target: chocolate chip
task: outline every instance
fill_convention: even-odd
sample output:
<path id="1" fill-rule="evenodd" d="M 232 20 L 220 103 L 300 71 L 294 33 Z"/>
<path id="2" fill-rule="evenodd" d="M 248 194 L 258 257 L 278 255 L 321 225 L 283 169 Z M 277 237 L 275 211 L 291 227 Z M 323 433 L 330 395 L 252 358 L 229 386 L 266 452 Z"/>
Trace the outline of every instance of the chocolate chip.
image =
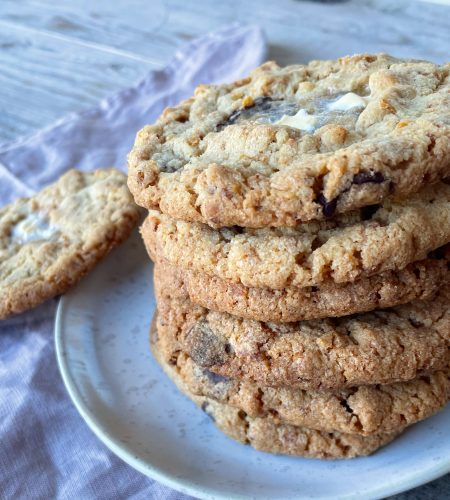
<path id="1" fill-rule="evenodd" d="M 206 377 L 213 383 L 215 384 L 227 382 L 229 381 L 229 378 L 215 373 L 208 370 L 204 370 L 203 372 Z"/>
<path id="2" fill-rule="evenodd" d="M 202 367 L 206 367 L 207 368 L 214 365 L 220 365 L 225 362 L 227 355 L 227 344 L 218 337 L 210 327 L 206 319 L 198 322 L 187 332 L 186 337 L 187 345 L 189 349 L 189 354 L 195 363 Z"/>
<path id="3" fill-rule="evenodd" d="M 253 112 L 249 111 L 256 107 L 260 108 L 263 111 L 267 111 L 267 105 L 273 98 L 266 96 L 262 96 L 255 99 L 254 100 L 252 105 L 247 107 L 236 110 L 228 116 L 229 117 L 216 125 L 216 130 L 219 131 L 229 125 L 233 124 L 241 118 L 245 119 L 246 117 L 249 118 Z"/>
<path id="4" fill-rule="evenodd" d="M 215 422 L 215 419 L 212 413 L 208 411 L 208 407 L 210 406 L 208 402 L 206 401 L 204 401 L 201 405 L 201 409 L 210 417 L 213 422 Z"/>
<path id="5" fill-rule="evenodd" d="M 268 96 L 262 96 L 255 99 L 254 100 L 252 105 L 241 109 L 237 110 L 230 115 L 228 119 L 228 124 L 232 124 L 236 122 L 240 117 L 244 118 L 250 118 L 254 114 L 256 110 L 260 112 L 265 112 L 270 111 L 271 107 L 272 98 Z"/>
<path id="6" fill-rule="evenodd" d="M 381 206 L 382 205 L 376 204 L 375 205 L 371 205 L 364 207 L 360 209 L 361 218 L 363 221 L 370 220 L 373 216 L 378 210 Z"/>
<path id="7" fill-rule="evenodd" d="M 359 185 L 367 183 L 381 183 L 386 180 L 382 173 L 378 172 L 360 172 L 353 177 L 352 184 Z M 329 201 L 325 197 L 321 192 L 317 197 L 315 201 L 321 205 L 322 209 L 323 215 L 328 218 L 333 216 L 336 210 L 337 206 L 338 196 Z M 372 211 L 376 211 L 379 208 L 377 205 L 372 205 L 368 210 L 366 214 L 362 213 L 363 218 L 365 215 L 368 219 L 374 214 L 370 212 Z M 349 191 L 347 189 L 342 192 Z M 374 206 L 378 208 L 375 210 Z"/>
<path id="8" fill-rule="evenodd" d="M 172 161 L 172 164 L 163 164 L 159 162 L 157 162 L 158 166 L 158 170 L 161 172 L 168 173 L 173 173 L 177 171 L 183 167 L 183 164 L 179 159 Z"/>
<path id="9" fill-rule="evenodd" d="M 316 202 L 319 203 L 322 207 L 322 211 L 324 216 L 328 218 L 333 216 L 336 210 L 337 205 L 338 197 L 336 197 L 328 202 L 325 197 L 321 192 L 317 197 Z"/>
<path id="10" fill-rule="evenodd" d="M 414 318 L 408 318 L 409 321 L 411 325 L 415 328 L 420 328 L 424 326 L 424 324 L 418 320 L 417 320 Z"/>
<path id="11" fill-rule="evenodd" d="M 340 401 L 340 404 L 348 413 L 353 414 L 353 410 L 352 409 L 349 405 L 346 399 L 344 399 Z"/>
<path id="12" fill-rule="evenodd" d="M 274 99 L 268 96 L 261 96 L 254 99 L 252 105 L 238 109 L 229 115 L 229 117 L 216 125 L 216 131 L 220 131 L 227 126 L 243 121 L 252 120 L 261 123 L 274 123 L 284 115 L 294 115 L 298 110 L 298 103 L 294 100 Z"/>
<path id="13" fill-rule="evenodd" d="M 225 227 L 221 228 L 218 230 L 222 238 L 226 240 L 227 241 L 231 241 L 235 236 L 243 233 L 244 232 L 244 228 L 237 226 L 231 226 L 229 227 Z"/>
<path id="14" fill-rule="evenodd" d="M 238 416 L 241 420 L 245 420 L 247 416 L 247 413 L 245 411 L 241 410 L 239 410 L 237 416 L 238 414 Z"/>
<path id="15" fill-rule="evenodd" d="M 228 120 L 232 123 L 236 121 L 239 116 L 245 117 L 245 115 L 252 116 L 256 110 L 259 112 L 266 112 L 271 110 L 272 106 L 273 99 L 268 96 L 262 96 L 255 98 L 252 105 L 246 107 L 236 111 L 230 115 Z"/>
<path id="16" fill-rule="evenodd" d="M 440 260 L 444 259 L 446 256 L 446 252 L 444 247 L 440 247 L 430 252 L 429 253 L 427 257 L 431 259 Z"/>
<path id="17" fill-rule="evenodd" d="M 385 181 L 385 179 L 384 175 L 380 172 L 361 172 L 353 176 L 352 184 L 359 185 L 367 183 L 381 183 Z"/>

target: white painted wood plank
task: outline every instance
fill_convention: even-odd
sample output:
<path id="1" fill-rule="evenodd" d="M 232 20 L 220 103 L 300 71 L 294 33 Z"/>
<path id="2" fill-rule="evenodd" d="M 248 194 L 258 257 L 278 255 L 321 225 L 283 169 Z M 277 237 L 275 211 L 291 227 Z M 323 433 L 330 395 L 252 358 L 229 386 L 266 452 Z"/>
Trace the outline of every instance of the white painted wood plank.
<path id="1" fill-rule="evenodd" d="M 17 0 L 2 0 L 0 4 L 0 19 L 11 24 L 35 29 L 44 33 L 56 33 L 64 37 L 66 41 L 82 41 L 95 44 L 97 48 L 108 50 L 115 49 L 121 51 L 121 55 L 128 55 L 133 58 L 136 54 L 155 63 L 162 64 L 174 50 L 177 40 L 170 36 L 164 31 L 169 11 L 165 0 L 152 0 L 148 1 L 132 0 L 125 1 L 95 0 L 58 1 L 50 0 L 21 0 L 19 8 Z"/>
<path id="2" fill-rule="evenodd" d="M 263 2 L 256 0 L 248 0 L 240 3 L 235 12 L 235 19 L 261 24 L 265 29 L 271 48 L 269 55 L 282 64 L 308 61 L 312 59 L 333 58 L 356 52 L 376 52 L 385 51 L 400 56 L 430 59 L 440 63 L 448 58 L 450 46 L 449 31 L 450 10 L 447 6 L 429 5 L 414 2 L 344 2 L 329 4 L 291 0 L 279 0 L 275 2 Z M 193 36 L 197 26 L 202 25 L 201 10 L 205 3 L 211 5 L 209 1 L 196 2 L 197 8 L 189 7 L 187 16 L 183 0 L 170 0 L 171 11 L 167 28 L 175 34 L 182 32 Z"/>
<path id="3" fill-rule="evenodd" d="M 0 26 L 0 141 L 9 140 L 47 125 L 69 112 L 86 108 L 112 92 L 135 83 L 145 72 L 154 67 L 154 64 L 135 60 L 112 53 L 102 51 L 59 40 L 18 28 Z"/>
<path id="4" fill-rule="evenodd" d="M 81 109 L 110 93 L 137 80 L 150 68 L 163 65 L 182 42 L 233 21 L 258 23 L 265 29 L 270 45 L 269 57 L 283 64 L 306 61 L 316 58 L 334 58 L 348 53 L 388 51 L 396 55 L 430 59 L 440 62 L 446 60 L 450 51 L 448 7 L 417 2 L 358 1 L 329 4 L 292 0 L 269 2 L 257 0 L 218 2 L 214 0 L 158 0 L 146 1 L 68 0 L 56 2 L 52 0 L 0 0 L 0 86 L 0 140 L 6 140 L 41 127 L 70 111 Z"/>
<path id="5" fill-rule="evenodd" d="M 0 8 L 0 18 L 17 24 L 64 35 L 70 38 L 92 42 L 149 58 L 162 64 L 182 41 L 233 21 L 261 24 L 267 31 L 269 40 L 275 47 L 272 52 L 284 63 L 315 58 L 336 57 L 356 50 L 365 51 L 388 51 L 403 55 L 415 54 L 419 57 L 442 61 L 448 58 L 449 38 L 449 7 L 444 5 L 426 4 L 420 2 L 402 0 L 394 2 L 386 0 L 326 3 L 292 0 L 279 0 L 272 2 L 257 0 L 231 0 L 227 1 L 207 0 L 188 1 L 184 0 L 121 0 L 112 2 L 108 0 L 70 0 L 56 2 L 52 0 L 21 0 L 19 9 L 17 0 L 2 0 Z"/>

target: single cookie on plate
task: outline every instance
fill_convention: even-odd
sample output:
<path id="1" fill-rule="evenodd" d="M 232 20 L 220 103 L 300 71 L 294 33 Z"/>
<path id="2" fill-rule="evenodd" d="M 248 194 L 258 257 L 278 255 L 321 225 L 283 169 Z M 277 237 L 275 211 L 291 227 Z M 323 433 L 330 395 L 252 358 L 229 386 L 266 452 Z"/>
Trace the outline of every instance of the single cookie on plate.
<path id="1" fill-rule="evenodd" d="M 392 433 L 384 433 L 365 436 L 335 432 L 327 432 L 296 426 L 284 424 L 276 424 L 273 419 L 261 417 L 252 417 L 242 410 L 232 406 L 220 403 L 214 399 L 193 394 L 186 385 L 173 365 L 166 362 L 160 352 L 157 344 L 153 344 L 152 349 L 154 355 L 168 376 L 173 380 L 180 390 L 198 405 L 213 421 L 220 430 L 230 437 L 244 444 L 249 444 L 258 450 L 272 453 L 302 456 L 312 458 L 324 458 L 328 459 L 351 458 L 370 454 L 391 441 L 400 433 L 402 429 Z"/>
<path id="2" fill-rule="evenodd" d="M 144 127 L 137 135 L 134 147 L 129 156 L 129 187 L 139 205 L 161 211 L 178 219 L 201 222 L 217 228 L 236 225 L 247 227 L 292 226 L 305 221 L 325 218 L 361 207 L 379 203 L 388 196 L 404 197 L 448 175 L 450 156 L 450 64 L 440 66 L 424 61 L 399 59 L 383 54 L 374 55 L 362 54 L 331 61 L 319 61 L 281 68 L 271 61 L 254 70 L 249 77 L 229 84 L 199 86 L 193 97 L 164 112 L 154 125 Z"/>
<path id="3" fill-rule="evenodd" d="M 140 219 L 140 209 L 135 205 L 126 185 L 126 176 L 116 169 L 100 169 L 90 173 L 71 170 L 65 174 L 56 182 L 32 197 L 20 199 L 0 209 L 0 318 L 29 309 L 56 295 L 64 292 L 85 274 L 114 247 L 127 238 Z"/>
<path id="4" fill-rule="evenodd" d="M 410 380 L 447 367 L 450 342 L 450 287 L 442 287 L 433 298 L 387 309 L 340 318 L 305 321 L 294 323 L 266 323 L 239 318 L 228 314 L 211 311 L 194 304 L 180 292 L 177 296 L 169 295 L 155 279 L 155 287 L 158 303 L 157 327 L 161 341 L 174 351 L 183 350 L 201 367 L 223 376 L 256 383 L 263 386 L 284 386 L 309 390 L 324 389 L 334 390 L 362 385 L 387 384 Z"/>
<path id="5" fill-rule="evenodd" d="M 315 286 L 325 282 L 346 283 L 388 271 L 402 270 L 409 264 L 426 258 L 429 252 L 450 242 L 450 185 L 441 182 L 426 188 L 404 201 L 386 200 L 382 205 L 363 209 L 336 217 L 328 221 L 304 223 L 294 228 L 245 229 L 234 227 L 216 230 L 200 223 L 179 221 L 156 211 L 150 211 L 141 229 L 144 240 L 153 255 L 181 268 L 200 272 L 249 287 L 278 289 Z"/>
<path id="6" fill-rule="evenodd" d="M 433 415 L 448 403 L 450 396 L 450 369 L 434 372 L 411 381 L 387 385 L 363 386 L 337 391 L 308 391 L 283 387 L 267 387 L 218 375 L 198 365 L 184 352 L 179 350 L 173 351 L 170 346 L 160 340 L 154 324 L 151 333 L 151 341 L 159 351 L 161 359 L 170 364 L 185 385 L 192 394 L 209 398 L 242 410 L 251 417 L 262 417 L 270 419 L 279 424 L 287 424 L 325 431 L 337 431 L 352 434 L 369 435 L 396 431 Z"/>
<path id="7" fill-rule="evenodd" d="M 311 287 L 290 287 L 280 290 L 273 290 L 269 288 L 253 288 L 203 273 L 175 266 L 163 261 L 155 261 L 154 273 L 158 280 L 160 286 L 173 295 L 177 295 L 180 291 L 189 297 L 191 301 L 208 309 L 228 313 L 245 318 L 263 321 L 289 322 L 330 317 L 336 317 L 404 304 L 413 300 L 428 298 L 449 281 L 450 246 L 446 246 L 433 253 L 430 258 L 410 264 L 400 271 L 386 271 L 378 275 L 362 278 L 353 282 L 340 284 L 330 281 Z M 148 247 L 150 255 L 152 250 Z"/>

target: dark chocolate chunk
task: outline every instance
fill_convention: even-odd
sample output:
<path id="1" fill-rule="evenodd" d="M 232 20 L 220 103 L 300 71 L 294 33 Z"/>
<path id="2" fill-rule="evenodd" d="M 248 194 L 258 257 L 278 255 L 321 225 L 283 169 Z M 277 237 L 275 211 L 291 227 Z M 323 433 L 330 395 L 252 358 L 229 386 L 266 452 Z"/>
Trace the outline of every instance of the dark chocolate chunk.
<path id="1" fill-rule="evenodd" d="M 338 197 L 336 197 L 328 202 L 325 197 L 321 192 L 317 197 L 316 202 L 319 203 L 322 207 L 322 211 L 324 216 L 328 218 L 333 216 L 336 210 L 337 205 Z"/>
<path id="2" fill-rule="evenodd" d="M 446 248 L 444 247 L 440 247 L 430 252 L 429 253 L 427 257 L 431 259 L 440 260 L 444 259 L 446 256 Z"/>
<path id="3" fill-rule="evenodd" d="M 349 405 L 347 400 L 345 399 L 344 399 L 340 401 L 341 406 L 345 409 L 348 413 L 353 414 L 353 410 L 352 409 Z"/>
<path id="4" fill-rule="evenodd" d="M 382 183 L 386 180 L 381 172 L 360 172 L 353 177 L 352 184 L 357 185 L 368 183 Z M 321 192 L 315 201 L 321 205 L 324 216 L 328 218 L 333 216 L 336 210 L 338 198 L 338 196 L 329 201 L 325 197 Z M 380 207 L 377 205 L 373 205 L 367 208 L 367 213 L 365 214 L 361 211 L 363 218 L 368 217 L 363 220 L 366 220 L 372 216 L 376 211 Z"/>
<path id="5" fill-rule="evenodd" d="M 385 181 L 385 179 L 384 175 L 380 172 L 360 172 L 353 177 L 352 184 L 359 185 L 367 183 L 381 183 Z"/>
<path id="6" fill-rule="evenodd" d="M 214 365 L 220 365 L 225 362 L 227 355 L 227 350 L 226 343 L 215 334 L 206 320 L 201 320 L 192 327 L 186 334 L 187 347 L 189 348 L 189 354 L 195 363 L 202 367 L 206 367 L 207 368 Z"/>
<path id="7" fill-rule="evenodd" d="M 213 422 L 215 422 L 215 418 L 214 418 L 213 414 L 208 411 L 208 407 L 210 406 L 208 402 L 204 401 L 201 406 L 201 409 L 210 417 Z"/>
<path id="8" fill-rule="evenodd" d="M 231 230 L 236 234 L 243 234 L 244 232 L 244 228 L 239 226 L 238 226 L 234 225 L 236 226 L 231 226 L 230 229 Z"/>
<path id="9" fill-rule="evenodd" d="M 168 363 L 173 366 L 177 365 L 177 361 L 178 357 L 177 355 L 173 355 L 169 358 Z"/>
<path id="10" fill-rule="evenodd" d="M 244 108 L 237 110 L 230 115 L 228 119 L 228 124 L 232 124 L 236 122 L 240 118 L 247 119 L 251 117 L 256 111 L 261 112 L 266 112 L 270 111 L 271 106 L 272 98 L 267 96 L 262 96 L 255 99 L 254 100 L 252 105 Z"/>
<path id="11" fill-rule="evenodd" d="M 213 383 L 215 384 L 227 382 L 229 381 L 229 378 L 215 373 L 208 370 L 203 370 L 204 375 Z"/>
<path id="12" fill-rule="evenodd" d="M 238 416 L 241 420 L 245 420 L 247 417 L 247 413 L 245 411 L 241 410 L 238 411 Z"/>
<path id="13" fill-rule="evenodd" d="M 244 108 L 241 108 L 233 112 L 228 118 L 216 125 L 216 130 L 220 131 L 227 126 L 243 121 L 252 120 L 261 123 L 273 123 L 280 119 L 284 115 L 294 115 L 298 110 L 298 104 L 293 100 L 274 99 L 268 96 L 261 96 L 254 99 L 253 104 Z"/>
<path id="14" fill-rule="evenodd" d="M 370 220 L 373 216 L 378 210 L 381 206 L 382 205 L 376 204 L 375 205 L 371 205 L 364 207 L 360 209 L 360 212 L 362 220 L 367 221 L 365 220 Z"/>
<path id="15" fill-rule="evenodd" d="M 227 241 L 232 241 L 230 240 L 236 236 L 236 235 L 241 234 L 244 232 L 244 228 L 237 226 L 232 226 L 228 227 L 224 227 L 218 230 L 221 236 Z"/>
<path id="16" fill-rule="evenodd" d="M 159 171 L 161 172 L 168 173 L 173 173 L 184 167 L 184 165 L 182 161 L 178 159 L 176 161 L 174 160 L 173 159 L 170 165 L 166 163 L 163 164 L 157 161 Z"/>
<path id="17" fill-rule="evenodd" d="M 414 318 L 408 318 L 411 325 L 416 328 L 422 328 L 424 325 L 421 321 L 417 320 Z"/>
<path id="18" fill-rule="evenodd" d="M 272 104 L 273 99 L 268 96 L 261 96 L 253 100 L 253 105 L 240 109 L 231 114 L 228 120 L 230 123 L 234 123 L 241 115 L 244 119 L 247 114 L 250 118 L 256 111 L 261 112 L 267 112 L 271 110 Z"/>
<path id="19" fill-rule="evenodd" d="M 235 111 L 225 120 L 216 125 L 216 129 L 219 131 L 229 125 L 236 123 L 240 118 L 247 119 L 254 113 L 248 110 L 253 110 L 256 107 L 260 108 L 263 111 L 267 111 L 267 105 L 273 98 L 266 96 L 262 96 L 254 99 L 252 106 L 241 108 Z"/>

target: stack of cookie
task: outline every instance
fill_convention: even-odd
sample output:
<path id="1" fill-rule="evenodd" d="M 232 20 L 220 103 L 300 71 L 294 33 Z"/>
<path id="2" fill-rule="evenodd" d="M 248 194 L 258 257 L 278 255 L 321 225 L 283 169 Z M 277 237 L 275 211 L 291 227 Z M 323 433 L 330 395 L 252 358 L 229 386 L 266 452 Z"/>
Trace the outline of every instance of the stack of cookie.
<path id="1" fill-rule="evenodd" d="M 156 269 L 154 274 L 158 311 L 151 338 L 155 357 L 184 393 L 201 406 L 227 435 L 269 452 L 326 458 L 345 458 L 368 454 L 392 440 L 408 426 L 441 410 L 449 400 L 450 294 L 449 271 L 450 243 L 450 186 L 444 180 L 450 176 L 450 68 L 426 62 L 401 60 L 383 54 L 346 57 L 335 61 L 314 61 L 305 66 L 280 67 L 266 62 L 247 78 L 230 84 L 198 87 L 195 96 L 164 112 L 156 124 L 140 130 L 129 158 L 129 186 L 137 202 L 150 210 L 141 232 Z"/>

